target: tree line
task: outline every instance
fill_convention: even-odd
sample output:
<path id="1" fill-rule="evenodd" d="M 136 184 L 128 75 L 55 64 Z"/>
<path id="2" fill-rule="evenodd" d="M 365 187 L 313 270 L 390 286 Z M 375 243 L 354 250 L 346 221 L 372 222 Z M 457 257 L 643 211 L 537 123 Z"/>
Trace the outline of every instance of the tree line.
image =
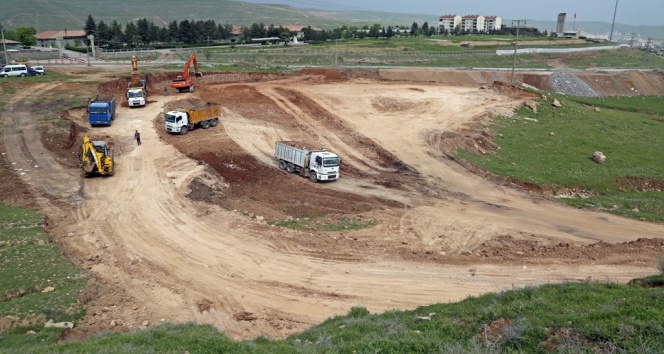
<path id="1" fill-rule="evenodd" d="M 236 41 L 249 43 L 252 39 L 261 38 L 277 38 L 287 44 L 294 35 L 288 28 L 271 24 L 267 26 L 262 23 L 253 23 L 249 26 L 243 26 L 239 28 L 239 33 L 233 33 L 234 28 L 233 24 L 218 24 L 211 20 L 191 20 L 173 21 L 164 26 L 158 26 L 145 18 L 128 22 L 123 26 L 115 20 L 108 24 L 103 21 L 96 22 L 92 15 L 88 15 L 83 28 L 86 35 L 94 35 L 96 45 L 108 48 L 134 47 L 162 45 L 184 44 L 188 45 L 217 43 L 224 41 L 232 42 Z M 437 26 L 430 25 L 426 21 L 419 25 L 416 21 L 409 26 L 394 25 L 386 27 L 377 23 L 372 25 L 356 26 L 343 26 L 328 30 L 315 29 L 310 26 L 301 27 L 304 42 L 318 42 L 341 39 L 386 38 L 397 36 L 417 36 L 483 34 L 514 34 L 516 28 L 504 27 L 499 30 L 492 30 L 488 32 L 478 31 L 464 31 L 458 27 L 450 31 L 446 29 L 440 32 Z M 36 41 L 36 30 L 32 27 L 19 27 L 12 30 L 5 30 L 5 38 L 18 41 L 25 46 L 34 45 Z M 538 36 L 543 35 L 537 28 L 520 29 L 522 35 Z"/>
<path id="2" fill-rule="evenodd" d="M 160 27 L 145 18 L 128 22 L 124 27 L 114 20 L 109 25 L 102 21 L 96 22 L 92 15 L 88 15 L 83 29 L 87 35 L 94 35 L 96 44 L 105 47 L 113 47 L 151 45 L 159 43 L 182 43 L 186 44 L 209 43 L 237 40 L 241 42 L 247 42 L 257 38 L 278 38 L 287 43 L 294 34 L 291 30 L 282 26 L 277 27 L 273 24 L 267 25 L 261 22 L 239 27 L 238 33 L 233 33 L 234 26 L 230 24 L 216 24 L 214 20 L 201 21 L 190 20 L 172 21 L 166 26 Z M 384 27 L 379 24 L 360 26 L 344 26 L 329 30 L 314 29 L 310 26 L 300 27 L 304 41 L 320 41 L 340 39 L 391 37 L 398 35 L 425 35 L 429 36 L 438 34 L 437 27 L 428 25 L 426 21 L 420 27 L 415 21 L 410 28 L 406 26 L 392 26 Z"/>

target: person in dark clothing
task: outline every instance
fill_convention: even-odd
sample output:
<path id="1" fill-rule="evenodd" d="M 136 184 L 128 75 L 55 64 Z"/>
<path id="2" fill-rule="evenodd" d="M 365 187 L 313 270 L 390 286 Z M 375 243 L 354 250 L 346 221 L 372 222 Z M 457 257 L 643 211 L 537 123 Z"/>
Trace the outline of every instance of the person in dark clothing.
<path id="1" fill-rule="evenodd" d="M 138 145 L 141 145 L 141 139 L 140 134 L 136 129 L 135 134 L 135 140 L 136 140 Z"/>

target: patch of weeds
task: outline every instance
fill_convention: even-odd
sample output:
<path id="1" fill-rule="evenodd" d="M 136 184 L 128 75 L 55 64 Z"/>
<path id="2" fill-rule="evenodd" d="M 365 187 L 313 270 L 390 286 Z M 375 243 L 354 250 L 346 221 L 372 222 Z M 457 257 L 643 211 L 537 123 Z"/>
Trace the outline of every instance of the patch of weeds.
<path id="1" fill-rule="evenodd" d="M 4 85 L 2 88 L 2 94 L 10 95 L 14 95 L 16 92 L 16 88 L 10 85 Z"/>
<path id="2" fill-rule="evenodd" d="M 288 219 L 284 220 L 269 220 L 266 222 L 270 225 L 274 225 L 298 230 L 321 231 L 353 231 L 372 227 L 378 224 L 378 222 L 374 220 L 364 220 L 344 217 L 337 219 L 330 217 L 324 217 L 320 217 Z"/>

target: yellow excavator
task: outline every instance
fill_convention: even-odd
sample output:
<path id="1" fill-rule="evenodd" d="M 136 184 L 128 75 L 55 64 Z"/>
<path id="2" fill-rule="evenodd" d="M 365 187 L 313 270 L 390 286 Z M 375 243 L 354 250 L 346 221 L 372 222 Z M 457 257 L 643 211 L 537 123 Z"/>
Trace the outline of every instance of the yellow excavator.
<path id="1" fill-rule="evenodd" d="M 114 174 L 114 164 L 112 152 L 105 141 L 91 141 L 88 136 L 85 136 L 79 150 L 80 167 L 82 168 L 85 175 L 97 175 L 110 176 Z"/>

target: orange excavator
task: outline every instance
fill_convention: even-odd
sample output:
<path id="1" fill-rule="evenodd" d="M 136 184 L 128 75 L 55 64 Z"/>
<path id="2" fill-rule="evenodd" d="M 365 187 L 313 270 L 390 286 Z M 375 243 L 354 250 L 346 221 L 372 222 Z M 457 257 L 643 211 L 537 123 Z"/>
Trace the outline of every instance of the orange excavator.
<path id="1" fill-rule="evenodd" d="M 194 92 L 195 84 L 195 79 L 191 78 L 189 72 L 192 62 L 194 66 L 194 73 L 196 77 L 202 77 L 202 73 L 198 69 L 196 55 L 195 51 L 185 64 L 182 74 L 177 76 L 171 83 L 171 87 L 176 89 L 178 92 L 182 92 L 183 90 L 187 90 L 190 92 Z"/>

